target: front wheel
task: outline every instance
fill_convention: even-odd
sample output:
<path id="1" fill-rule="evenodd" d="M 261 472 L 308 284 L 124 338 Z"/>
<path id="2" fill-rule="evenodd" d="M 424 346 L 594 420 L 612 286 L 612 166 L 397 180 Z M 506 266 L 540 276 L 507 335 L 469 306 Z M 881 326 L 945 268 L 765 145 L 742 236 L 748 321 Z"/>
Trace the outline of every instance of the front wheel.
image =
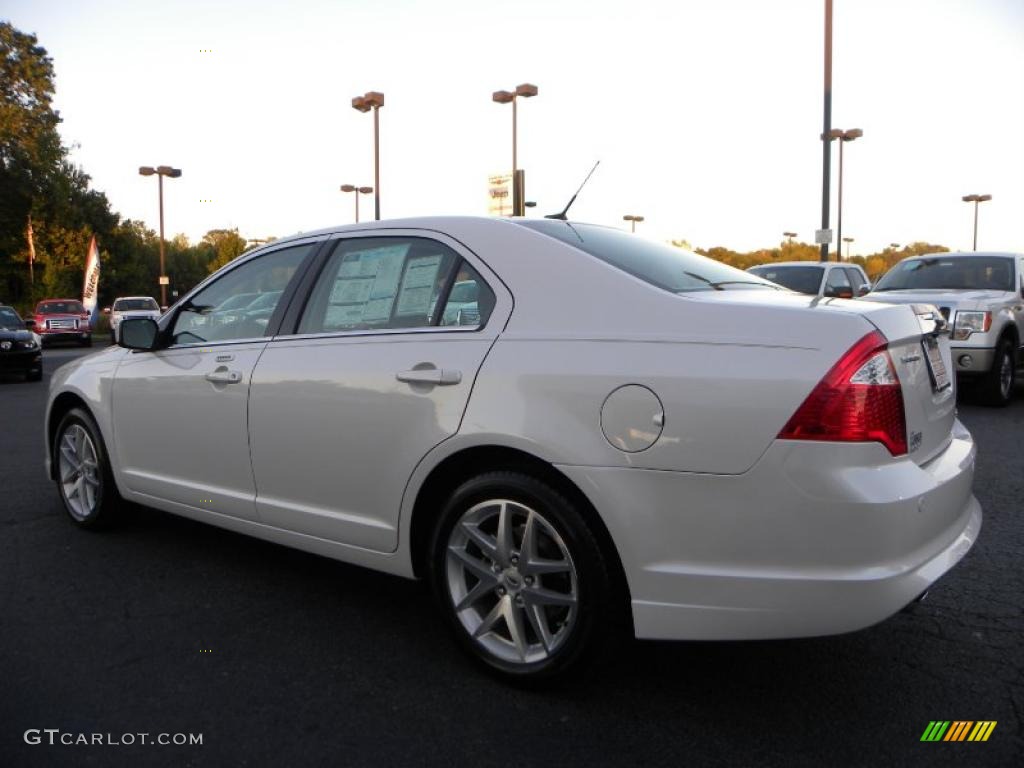
<path id="1" fill-rule="evenodd" d="M 984 402 L 988 405 L 998 407 L 1006 407 L 1012 399 L 1015 382 L 1015 360 L 1012 340 L 1008 338 L 1002 338 L 997 346 L 992 367 L 982 380 L 982 395 Z"/>
<path id="2" fill-rule="evenodd" d="M 84 528 L 99 528 L 111 523 L 121 500 L 114 482 L 105 448 L 98 427 L 88 412 L 78 407 L 69 411 L 60 422 L 55 436 L 52 459 L 54 463 L 58 490 L 67 513 L 75 523 Z"/>
<path id="3" fill-rule="evenodd" d="M 430 576 L 437 604 L 463 646 L 486 666 L 504 678 L 522 682 L 539 682 L 580 668 L 619 639 L 624 598 L 617 590 L 605 556 L 589 525 L 574 504 L 547 483 L 524 474 L 501 471 L 478 476 L 459 485 L 443 509 L 434 532 Z"/>

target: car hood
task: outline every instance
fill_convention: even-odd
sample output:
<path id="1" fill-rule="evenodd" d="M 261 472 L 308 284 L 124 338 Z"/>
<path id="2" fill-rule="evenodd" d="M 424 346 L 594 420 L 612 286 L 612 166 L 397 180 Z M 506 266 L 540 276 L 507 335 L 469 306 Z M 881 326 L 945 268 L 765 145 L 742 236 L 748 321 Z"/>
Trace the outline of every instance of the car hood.
<path id="1" fill-rule="evenodd" d="M 26 329 L 12 329 L 0 328 L 0 340 L 5 341 L 27 341 L 32 340 L 36 335 Z"/>
<path id="2" fill-rule="evenodd" d="M 932 304 L 942 309 L 988 309 L 992 304 L 1008 300 L 1013 295 L 1005 291 L 976 289 L 968 290 L 934 289 L 918 289 L 916 290 L 900 290 L 871 292 L 861 299 L 861 301 L 896 304 Z"/>

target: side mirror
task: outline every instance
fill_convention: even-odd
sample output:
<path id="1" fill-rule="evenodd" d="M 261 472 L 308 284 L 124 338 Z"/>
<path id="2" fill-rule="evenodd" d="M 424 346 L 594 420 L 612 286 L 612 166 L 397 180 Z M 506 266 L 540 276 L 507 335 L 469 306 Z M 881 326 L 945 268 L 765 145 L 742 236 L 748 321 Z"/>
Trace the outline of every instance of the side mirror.
<path id="1" fill-rule="evenodd" d="M 857 295 L 859 297 L 865 296 L 870 292 L 871 288 L 870 284 L 865 284 L 858 290 Z"/>
<path id="2" fill-rule="evenodd" d="M 158 335 L 158 325 L 152 318 L 130 318 L 123 320 L 120 324 L 117 335 L 117 342 L 120 346 L 131 349 L 149 351 L 155 349 Z"/>

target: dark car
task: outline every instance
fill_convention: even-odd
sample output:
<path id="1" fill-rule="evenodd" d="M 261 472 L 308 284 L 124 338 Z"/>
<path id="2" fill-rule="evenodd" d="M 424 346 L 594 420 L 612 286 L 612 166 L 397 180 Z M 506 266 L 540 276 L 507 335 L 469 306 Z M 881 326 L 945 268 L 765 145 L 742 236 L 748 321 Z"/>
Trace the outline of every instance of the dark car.
<path id="1" fill-rule="evenodd" d="M 83 346 L 91 346 L 92 342 L 90 316 L 81 301 L 73 299 L 48 299 L 39 302 L 35 308 L 33 329 L 41 337 L 43 345 L 53 341 L 75 341 Z"/>
<path id="2" fill-rule="evenodd" d="M 39 381 L 42 377 L 41 344 L 36 334 L 26 328 L 22 319 L 12 307 L 0 305 L 0 371 L 5 372 L 11 371 L 24 372 L 28 381 Z"/>

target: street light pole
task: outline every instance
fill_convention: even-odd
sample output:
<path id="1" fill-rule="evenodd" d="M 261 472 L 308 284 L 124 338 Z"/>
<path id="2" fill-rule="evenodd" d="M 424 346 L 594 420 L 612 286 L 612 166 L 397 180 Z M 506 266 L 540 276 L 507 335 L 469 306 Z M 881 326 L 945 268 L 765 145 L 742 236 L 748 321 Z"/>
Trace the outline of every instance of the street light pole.
<path id="1" fill-rule="evenodd" d="M 165 271 L 165 248 L 163 202 L 163 179 L 166 175 L 171 178 L 179 178 L 182 174 L 181 170 L 163 165 L 155 168 L 143 166 L 139 168 L 139 174 L 145 176 L 158 175 L 159 218 L 160 238 L 159 244 L 161 308 L 167 306 L 166 297 L 168 280 Z"/>
<path id="2" fill-rule="evenodd" d="M 644 216 L 640 215 L 624 215 L 623 220 L 631 222 L 631 233 L 635 233 L 635 228 L 636 224 L 644 221 Z"/>
<path id="3" fill-rule="evenodd" d="M 978 206 L 980 202 L 988 201 L 992 199 L 992 194 L 972 194 L 961 197 L 964 202 L 974 202 L 974 217 L 973 240 L 973 245 L 972 250 L 977 251 Z"/>
<path id="4" fill-rule="evenodd" d="M 859 129 L 844 130 L 840 129 L 832 129 L 828 136 L 830 145 L 832 140 L 839 139 L 839 167 L 838 190 L 837 245 L 837 258 L 841 261 L 843 199 L 843 145 L 847 142 L 852 141 L 863 136 L 863 131 Z"/>
<path id="5" fill-rule="evenodd" d="M 783 236 L 787 238 L 787 242 L 791 245 L 793 241 L 793 238 L 797 236 L 797 233 L 787 231 L 783 233 Z"/>
<path id="6" fill-rule="evenodd" d="M 821 228 L 822 233 L 829 231 L 830 201 L 830 178 L 831 144 L 829 139 L 831 132 L 832 70 L 832 33 L 833 5 L 832 0 L 825 0 L 824 61 L 824 105 L 823 130 L 821 136 L 823 147 L 822 197 Z M 826 263 L 829 259 L 829 242 L 821 242 L 820 261 Z"/>
<path id="7" fill-rule="evenodd" d="M 349 192 L 355 192 L 355 221 L 357 224 L 360 220 L 359 215 L 359 194 L 368 194 L 374 191 L 374 188 L 367 186 L 359 187 L 349 184 L 344 184 L 340 186 L 340 191 L 348 193 Z"/>
<path id="8" fill-rule="evenodd" d="M 851 237 L 845 237 L 841 240 L 847 244 L 846 259 L 847 263 L 850 258 L 850 245 L 855 239 Z"/>
<path id="9" fill-rule="evenodd" d="M 517 97 L 529 98 L 538 94 L 538 86 L 527 83 L 518 85 L 514 91 L 497 91 L 492 94 L 492 101 L 499 103 L 512 103 L 512 175 L 513 197 L 513 216 L 525 216 L 525 182 L 519 173 L 517 154 Z"/>
<path id="10" fill-rule="evenodd" d="M 374 126 L 374 178 L 375 210 L 375 219 L 380 221 L 380 176 L 379 153 L 379 110 L 384 104 L 384 94 L 374 91 L 370 91 L 362 96 L 353 97 L 351 104 L 353 108 L 364 113 L 373 110 Z"/>

